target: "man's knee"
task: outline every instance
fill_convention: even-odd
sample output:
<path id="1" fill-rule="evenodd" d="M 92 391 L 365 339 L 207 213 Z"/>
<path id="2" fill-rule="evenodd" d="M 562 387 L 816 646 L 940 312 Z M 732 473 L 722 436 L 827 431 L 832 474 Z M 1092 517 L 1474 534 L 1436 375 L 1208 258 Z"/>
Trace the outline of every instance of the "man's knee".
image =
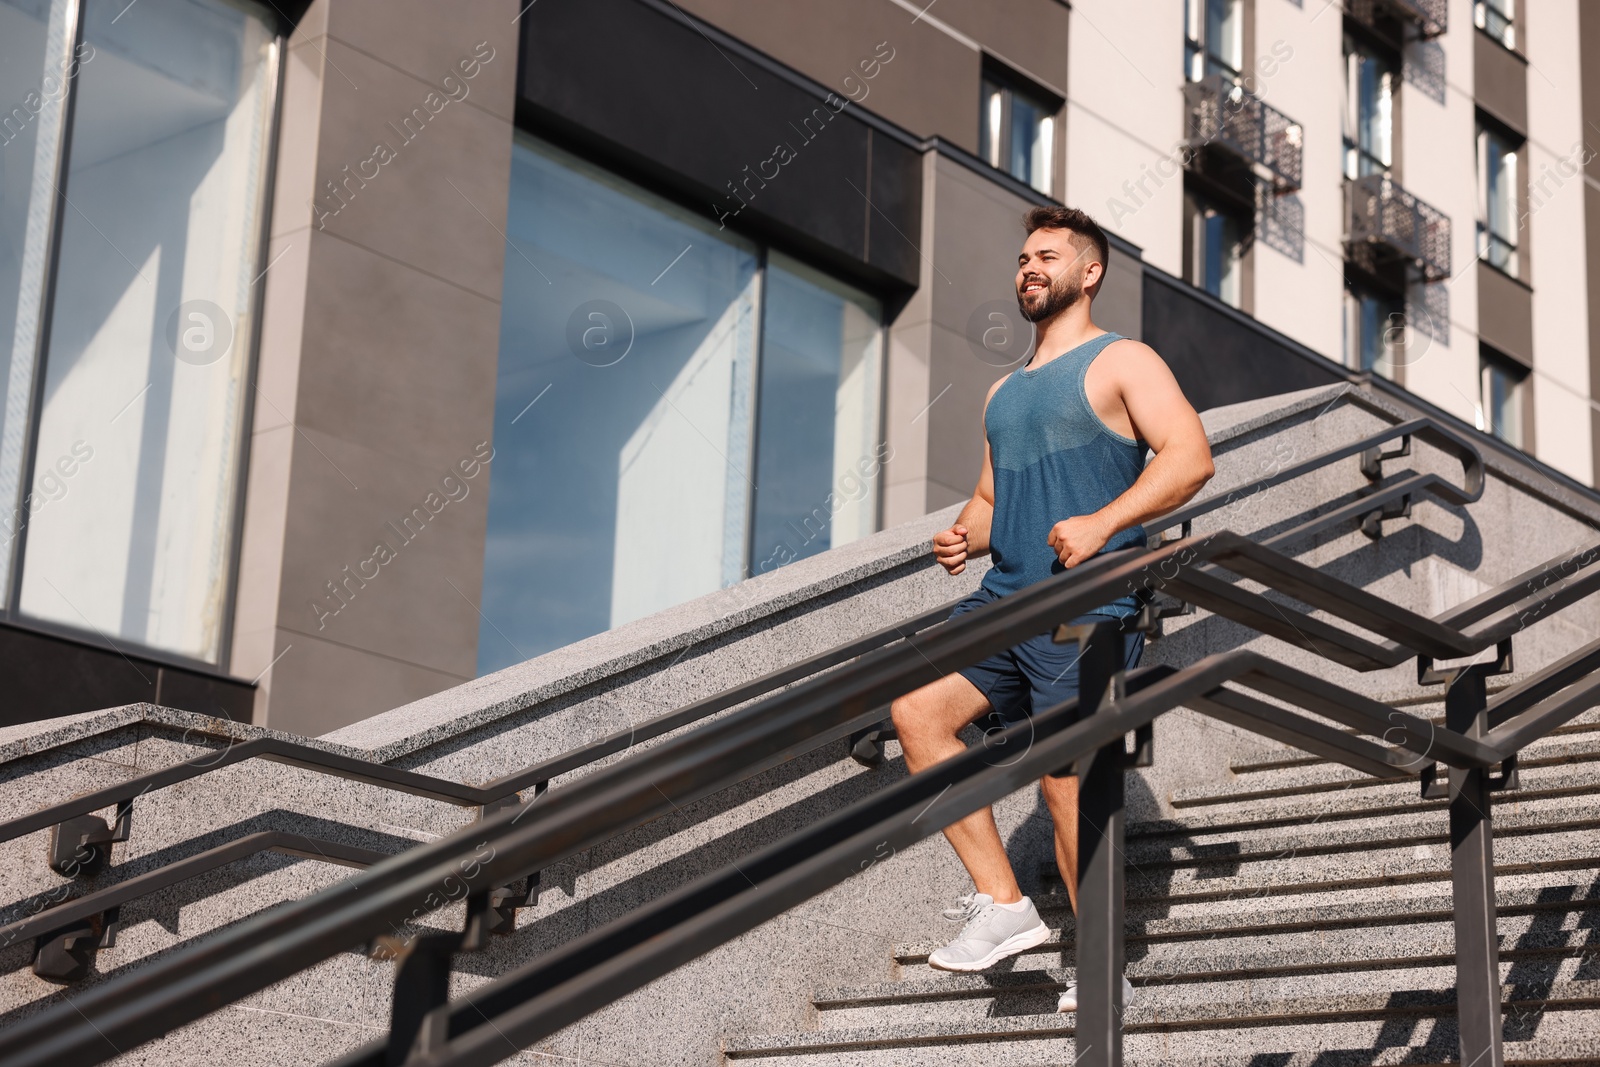
<path id="1" fill-rule="evenodd" d="M 917 735 L 922 724 L 922 718 L 917 714 L 919 706 L 915 694 L 908 694 L 895 699 L 891 705 L 891 719 L 898 734 L 903 738 L 908 734 Z"/>

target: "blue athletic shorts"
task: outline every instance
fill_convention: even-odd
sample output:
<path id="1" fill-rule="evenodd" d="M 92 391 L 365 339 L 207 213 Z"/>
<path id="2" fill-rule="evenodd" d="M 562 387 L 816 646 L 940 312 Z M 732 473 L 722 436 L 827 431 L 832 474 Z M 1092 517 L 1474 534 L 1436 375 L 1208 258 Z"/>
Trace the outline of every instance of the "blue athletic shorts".
<path id="1" fill-rule="evenodd" d="M 958 671 L 978 688 L 1002 720 L 1015 721 L 1078 696 L 1078 673 L 1079 645 L 1074 640 L 1060 645 L 1053 641 L 1051 630 Z M 1122 634 L 1124 669 L 1137 667 L 1144 647 L 1144 633 L 1131 629 Z M 998 595 L 981 586 L 952 609 L 951 618 L 999 599 Z M 1115 615 L 1086 614 L 1071 621 L 1075 624 L 1126 621 Z"/>

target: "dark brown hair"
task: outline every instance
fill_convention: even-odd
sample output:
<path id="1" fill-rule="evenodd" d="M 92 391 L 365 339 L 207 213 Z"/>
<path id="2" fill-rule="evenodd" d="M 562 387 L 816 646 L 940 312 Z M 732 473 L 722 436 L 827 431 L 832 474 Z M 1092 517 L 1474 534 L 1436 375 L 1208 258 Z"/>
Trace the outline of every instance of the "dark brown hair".
<path id="1" fill-rule="evenodd" d="M 1109 269 L 1109 242 L 1104 232 L 1088 214 L 1080 209 L 1055 205 L 1033 207 L 1025 213 L 1023 220 L 1028 235 L 1040 229 L 1058 229 L 1070 231 L 1081 240 L 1073 242 L 1082 251 L 1081 241 L 1086 241 L 1093 246 L 1104 271 Z"/>

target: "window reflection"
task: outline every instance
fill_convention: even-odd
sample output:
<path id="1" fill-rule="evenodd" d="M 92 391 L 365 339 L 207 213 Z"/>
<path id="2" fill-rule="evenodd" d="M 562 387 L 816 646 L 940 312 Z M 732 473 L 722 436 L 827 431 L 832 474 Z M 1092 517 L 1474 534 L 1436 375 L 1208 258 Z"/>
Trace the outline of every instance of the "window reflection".
<path id="1" fill-rule="evenodd" d="M 63 0 L 0 0 L 0 604 L 9 599 L 10 563 L 30 510 L 27 502 L 19 500 L 19 485 L 26 440 L 32 378 L 48 264 L 57 151 L 68 84 L 81 65 L 68 51 L 75 5 Z"/>
<path id="2" fill-rule="evenodd" d="M 145 0 L 133 8 L 120 0 L 88 0 L 83 38 L 96 52 L 78 75 L 55 292 L 32 482 L 51 502 L 31 516 L 19 606 L 29 616 L 209 661 L 217 657 L 223 629 L 261 217 L 264 165 L 276 56 L 273 36 L 256 10 L 210 0 Z"/>
<path id="3" fill-rule="evenodd" d="M 878 303 L 776 252 L 766 255 L 753 243 L 536 139 L 520 134 L 513 149 L 505 281 L 479 649 L 479 673 L 495 671 L 873 530 L 876 487 L 861 491 L 844 475 L 872 450 L 877 428 L 881 317 Z"/>
<path id="4" fill-rule="evenodd" d="M 757 486 L 750 569 L 756 574 L 864 536 L 876 529 L 877 475 L 883 456 L 877 436 L 881 332 L 879 303 L 776 253 L 770 255 L 766 278 L 766 303 L 761 360 Z"/>

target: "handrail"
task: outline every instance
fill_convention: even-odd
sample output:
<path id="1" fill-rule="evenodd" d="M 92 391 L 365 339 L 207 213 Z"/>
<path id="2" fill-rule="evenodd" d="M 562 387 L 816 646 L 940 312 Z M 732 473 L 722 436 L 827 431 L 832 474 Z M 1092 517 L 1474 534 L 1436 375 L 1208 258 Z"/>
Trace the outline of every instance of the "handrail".
<path id="1" fill-rule="evenodd" d="M 1356 455 L 1365 455 L 1398 438 L 1405 442 L 1398 452 L 1373 456 L 1374 460 L 1398 458 L 1409 454 L 1409 438 L 1414 436 L 1453 456 L 1462 463 L 1464 484 L 1458 488 L 1441 478 L 1428 487 L 1449 504 L 1466 505 L 1480 500 L 1485 484 L 1485 467 L 1481 454 L 1475 446 L 1430 416 L 1422 416 L 1373 433 L 1248 483 L 1179 508 L 1145 524 L 1146 534 L 1158 534 L 1164 530 L 1190 523 L 1195 519 L 1232 504 L 1242 496 L 1248 496 L 1314 472 L 1339 460 Z"/>
<path id="2" fill-rule="evenodd" d="M 145 794 L 255 757 L 460 806 L 491 806 L 529 788 L 540 788 L 557 777 L 845 661 L 944 621 L 955 601 L 719 693 L 479 785 L 456 782 L 281 739 L 260 738 L 228 746 L 222 754 L 209 753 L 64 801 L 0 824 L 0 842 L 51 827 L 69 819 L 136 799 Z M 1454 456 L 1463 465 L 1463 485 L 1459 487 L 1438 476 L 1405 472 L 1409 477 L 1267 541 L 1277 546 L 1374 511 L 1393 499 L 1427 491 L 1452 504 L 1465 505 L 1482 497 L 1485 467 L 1476 447 L 1426 415 L 1391 427 L 1326 451 L 1269 476 L 1245 483 L 1168 514 L 1144 527 L 1150 536 L 1229 506 L 1236 501 L 1360 454 L 1366 469 L 1376 470 L 1377 461 L 1408 455 L 1413 435 Z M 1380 447 L 1399 438 L 1404 442 L 1400 450 L 1382 455 Z"/>
<path id="3" fill-rule="evenodd" d="M 1163 666 L 1129 673 L 1123 695 L 1101 706 L 1093 715 L 1071 724 L 1079 700 L 1069 700 L 1014 726 L 995 739 L 995 745 L 1024 749 L 1022 757 L 994 765 L 989 749 L 979 746 L 903 779 L 786 838 L 574 940 L 440 1008 L 432 1047 L 418 1049 L 406 1067 L 493 1063 L 505 1057 L 506 1044 L 522 1049 L 858 873 L 861 859 L 879 856 L 885 846 L 897 852 L 976 810 L 1087 757 L 1101 758 L 1168 710 L 1182 705 L 1214 715 L 1220 685 L 1278 665 L 1258 654 L 1243 650 L 1211 656 L 1182 671 Z M 338 1059 L 336 1067 L 383 1067 L 390 1047 L 380 1040 Z M 1272 705 L 1258 704 L 1255 712 L 1300 744 L 1304 739 L 1290 716 Z M 1354 754 L 1365 740 L 1331 730 L 1323 739 Z M 1473 758 L 1498 760 L 1508 754 L 1484 749 Z M 1239 720 L 1226 708 L 1223 720 Z"/>
<path id="4" fill-rule="evenodd" d="M 119 831 L 125 838 L 129 803 L 144 793 L 256 757 L 460 805 L 477 805 L 486 810 L 531 786 L 541 791 L 556 777 L 817 672 L 860 653 L 923 630 L 947 617 L 953 602 L 723 692 L 475 787 L 278 739 L 257 739 L 201 756 L 67 801 L 0 825 L 0 842 L 117 804 L 121 805 Z M 1483 489 L 1483 465 L 1475 447 L 1426 417 L 1393 426 L 1327 451 L 1270 476 L 1250 482 L 1168 516 L 1159 529 L 1182 523 L 1186 531 L 1193 518 L 1224 508 L 1239 499 L 1359 454 L 1367 477 L 1377 477 L 1382 460 L 1409 455 L 1413 434 L 1454 455 L 1462 464 L 1464 486 L 1458 487 L 1434 475 L 1418 475 L 1409 471 L 1380 480 L 1369 495 L 1265 542 L 1275 545 L 1383 507 L 1390 500 L 1430 490 L 1450 504 L 1476 501 Z M 150 892 L 200 872 L 180 864 L 172 877 L 158 882 L 141 875 L 142 892 Z M 503 892 L 496 902 L 503 918 L 526 901 L 527 894 Z M 54 907 L 40 920 L 53 934 L 69 922 Z M 73 900 L 76 913 L 108 891 Z M 98 837 L 115 840 L 115 831 L 95 821 Z M 1400 449 L 1385 454 L 1381 446 L 1399 438 Z M 79 873 L 72 866 L 61 873 Z"/>
<path id="5" fill-rule="evenodd" d="M 125 1047 L 168 1031 L 341 951 L 381 935 L 389 924 L 440 906 L 438 886 L 456 884 L 472 899 L 828 742 L 872 721 L 883 703 L 959 665 L 974 661 L 1096 607 L 1131 584 L 1190 583 L 1206 563 L 1221 567 L 1223 558 L 1273 562 L 1270 550 L 1245 551 L 1238 536 L 1224 533 L 1163 546 L 1110 553 L 906 640 L 890 645 L 611 765 L 524 806 L 499 812 L 440 841 L 413 848 L 312 897 L 275 909 L 80 996 L 73 1005 L 47 1009 L 0 1037 L 6 1064 L 97 1063 L 112 1055 L 104 1039 Z M 1181 703 L 1193 701 L 1239 720 L 1262 722 L 1313 751 L 1336 752 L 1358 765 L 1409 774 L 1436 761 L 1474 775 L 1516 753 L 1488 739 L 1447 731 L 1247 650 L 1215 656 L 1152 683 L 1136 697 L 1115 701 L 1061 736 L 1095 740 L 1081 749 L 1048 748 L 1057 767 Z M 1378 746 L 1270 704 L 1215 691 L 1233 681 L 1354 727 L 1382 733 L 1390 745 Z M 1521 725 L 1494 737 L 1525 737 L 1530 714 L 1545 731 L 1583 711 L 1582 694 L 1526 711 Z M 986 797 L 1010 771 L 1001 767 L 940 804 L 964 803 L 974 789 Z M 1360 610 L 1359 597 L 1333 596 L 1326 611 Z M 73 1022 L 78 1012 L 95 1020 L 94 1028 Z M 682 942 L 667 939 L 673 952 L 687 952 Z M 609 980 L 626 984 L 635 974 L 628 972 Z M 1329 590 L 1353 588 L 1327 578 Z M 1177 565 L 1177 577 L 1166 578 L 1166 565 Z M 537 806 L 542 817 L 521 822 Z M 1048 749 L 1036 739 L 1031 754 Z"/>
<path id="6" fill-rule="evenodd" d="M 625 749 L 749 700 L 945 620 L 956 600 L 942 606 L 669 712 L 476 786 L 398 768 L 276 738 L 260 738 L 228 747 L 222 754 L 208 753 L 74 798 L 0 824 L 0 842 L 57 825 L 65 820 L 135 799 L 155 789 L 173 785 L 249 759 L 259 758 L 462 806 L 488 806 Z"/>
<path id="7" fill-rule="evenodd" d="M 350 867 L 367 868 L 393 854 L 285 831 L 277 830 L 256 832 L 114 884 L 103 889 L 55 905 L 0 927 L 0 951 L 33 937 L 55 933 L 72 924 L 107 912 L 121 905 L 225 865 L 266 851 Z"/>

